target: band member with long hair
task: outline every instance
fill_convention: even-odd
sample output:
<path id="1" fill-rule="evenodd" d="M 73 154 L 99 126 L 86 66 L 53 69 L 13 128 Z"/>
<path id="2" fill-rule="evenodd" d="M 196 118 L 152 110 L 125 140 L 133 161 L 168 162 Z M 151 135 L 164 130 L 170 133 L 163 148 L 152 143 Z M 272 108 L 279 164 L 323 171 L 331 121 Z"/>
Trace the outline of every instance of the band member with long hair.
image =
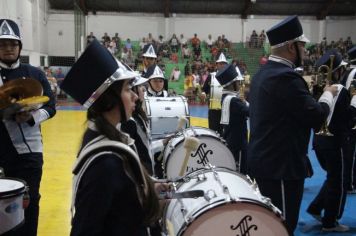
<path id="1" fill-rule="evenodd" d="M 88 125 L 83 137 L 82 144 L 73 171 L 74 175 L 73 188 L 72 215 L 72 224 L 71 235 L 147 235 L 145 226 L 158 220 L 160 211 L 159 203 L 155 186 L 136 153 L 134 142 L 129 136 L 121 130 L 121 124 L 129 119 L 134 111 L 137 96 L 131 89 L 131 83 L 137 74 L 130 71 L 110 54 L 98 41 L 94 40 L 71 69 L 63 82 L 61 86 L 63 90 L 88 109 L 87 113 Z"/>

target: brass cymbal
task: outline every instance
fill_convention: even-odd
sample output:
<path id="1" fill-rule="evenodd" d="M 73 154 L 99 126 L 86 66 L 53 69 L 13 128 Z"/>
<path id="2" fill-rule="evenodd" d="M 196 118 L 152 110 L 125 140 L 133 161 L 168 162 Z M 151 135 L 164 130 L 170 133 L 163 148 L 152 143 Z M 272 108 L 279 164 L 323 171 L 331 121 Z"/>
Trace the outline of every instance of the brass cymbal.
<path id="1" fill-rule="evenodd" d="M 0 87 L 0 110 L 8 107 L 14 104 L 15 103 L 21 104 L 21 100 L 26 99 L 33 97 L 35 97 L 42 96 L 43 90 L 41 83 L 37 80 L 30 78 L 17 78 L 19 79 L 15 79 L 11 80 Z M 22 103 L 23 106 L 26 106 L 26 103 Z"/>

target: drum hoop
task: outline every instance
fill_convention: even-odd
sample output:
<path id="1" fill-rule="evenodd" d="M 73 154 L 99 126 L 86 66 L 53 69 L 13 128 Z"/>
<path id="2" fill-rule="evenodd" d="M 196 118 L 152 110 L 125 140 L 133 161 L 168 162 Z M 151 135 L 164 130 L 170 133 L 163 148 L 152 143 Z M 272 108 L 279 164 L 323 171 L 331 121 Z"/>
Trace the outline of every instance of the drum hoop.
<path id="1" fill-rule="evenodd" d="M 239 198 L 239 200 L 237 201 L 224 201 L 224 199 L 221 199 L 211 203 L 199 209 L 194 213 L 193 214 L 188 216 L 190 219 L 189 223 L 185 222 L 183 223 L 178 232 L 177 235 L 180 235 L 185 232 L 186 229 L 197 219 L 205 214 L 209 212 L 210 211 L 204 211 L 205 209 L 209 209 L 209 210 L 217 208 L 224 205 L 240 203 L 245 203 L 260 206 L 273 213 L 279 219 L 283 226 L 286 230 L 287 232 L 287 228 L 285 220 L 282 215 L 280 215 L 275 212 L 270 208 L 267 207 L 267 205 L 261 203 L 253 199 L 245 198 Z"/>
<path id="2" fill-rule="evenodd" d="M 168 158 L 164 159 L 164 165 L 162 165 L 163 169 L 163 171 L 167 169 L 167 165 L 168 163 L 167 161 L 171 156 L 174 150 L 174 148 L 183 142 L 184 142 L 184 138 L 178 141 L 176 145 L 171 145 L 171 141 L 172 143 L 173 139 L 182 135 L 183 135 L 182 132 L 179 132 L 170 140 L 163 150 L 163 153 L 165 153 L 168 146 L 169 148 L 170 144 L 173 148 L 172 149 L 167 155 L 167 157 Z M 205 134 L 199 134 L 193 137 L 211 137 L 218 141 L 219 141 L 224 144 L 227 149 L 226 141 L 219 136 L 212 136 Z M 195 127 L 202 128 L 206 130 L 210 130 L 204 127 L 195 126 Z M 189 129 L 191 128 L 186 128 Z M 189 172 L 192 173 L 194 172 Z M 204 169 L 203 167 L 202 169 Z M 193 128 L 194 130 L 194 127 Z"/>
<path id="3" fill-rule="evenodd" d="M 20 195 L 26 192 L 26 188 L 27 184 L 24 180 L 16 178 L 6 177 L 5 178 L 1 178 L 1 179 L 17 181 L 18 182 L 20 182 L 24 185 L 19 188 L 3 192 L 0 192 L 0 199 L 5 199 L 12 198 L 12 197 Z"/>

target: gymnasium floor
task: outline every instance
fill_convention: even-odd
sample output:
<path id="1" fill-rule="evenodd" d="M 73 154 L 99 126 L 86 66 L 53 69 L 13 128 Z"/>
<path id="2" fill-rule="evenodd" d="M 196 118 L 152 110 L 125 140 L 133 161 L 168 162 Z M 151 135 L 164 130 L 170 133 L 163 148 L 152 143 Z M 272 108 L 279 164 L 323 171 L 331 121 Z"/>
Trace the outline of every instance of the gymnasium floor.
<path id="1" fill-rule="evenodd" d="M 83 130 L 85 126 L 85 113 L 79 106 L 67 104 L 64 106 L 58 106 L 58 110 L 55 117 L 45 122 L 42 127 L 44 147 L 44 163 L 43 176 L 41 186 L 41 203 L 39 225 L 39 236 L 59 236 L 69 235 L 70 227 L 71 182 L 71 169 L 74 162 Z M 315 157 L 314 152 L 310 151 L 310 154 L 314 169 L 315 175 L 306 181 L 304 196 L 300 214 L 300 218 L 298 228 L 295 234 L 296 236 L 313 235 L 356 235 L 356 195 L 348 195 L 344 218 L 340 221 L 352 227 L 351 231 L 347 233 L 334 233 L 324 234 L 320 232 L 321 227 L 318 223 L 305 213 L 305 209 L 310 201 L 316 194 L 324 178 L 325 174 L 320 168 Z M 190 106 L 191 122 L 193 126 L 200 126 L 207 127 L 207 108 L 202 106 Z"/>

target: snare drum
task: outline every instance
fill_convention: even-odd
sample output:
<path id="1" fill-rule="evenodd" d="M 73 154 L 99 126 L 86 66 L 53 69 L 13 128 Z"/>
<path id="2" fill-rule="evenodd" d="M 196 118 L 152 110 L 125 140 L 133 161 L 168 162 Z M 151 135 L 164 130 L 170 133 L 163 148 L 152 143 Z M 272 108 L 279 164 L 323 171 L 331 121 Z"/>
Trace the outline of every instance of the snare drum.
<path id="1" fill-rule="evenodd" d="M 4 178 L 0 178 L 0 234 L 7 232 L 12 229 L 24 222 L 24 208 L 23 206 L 24 202 L 23 198 L 26 191 L 26 187 L 25 183 L 21 180 L 17 179 Z"/>
<path id="2" fill-rule="evenodd" d="M 184 136 L 196 137 L 200 140 L 200 144 L 197 150 L 190 153 L 186 172 L 191 172 L 197 169 L 208 167 L 209 163 L 214 166 L 228 168 L 236 171 L 236 163 L 233 155 L 226 145 L 224 140 L 214 131 L 203 127 L 191 127 L 186 129 L 170 140 L 164 150 L 163 161 L 162 163 L 165 175 L 168 178 L 178 177 L 186 153 L 186 149 L 184 147 Z"/>
<path id="3" fill-rule="evenodd" d="M 193 198 L 171 199 L 164 211 L 165 228 L 168 235 L 187 236 L 234 236 L 238 235 L 271 236 L 289 236 L 280 212 L 269 200 L 261 195 L 257 186 L 248 177 L 223 168 L 210 169 L 198 170 L 189 174 L 185 178 L 186 182 L 176 185 L 176 192 L 181 192 L 191 190 L 203 190 L 206 196 L 193 199 Z"/>
<path id="4" fill-rule="evenodd" d="M 153 140 L 161 139 L 176 132 L 178 121 L 180 117 L 185 117 L 188 121 L 185 127 L 189 127 L 189 120 L 190 120 L 188 107 L 187 100 L 184 96 L 179 96 L 175 97 L 145 97 L 145 104 L 146 114 L 149 120 L 151 135 Z"/>

